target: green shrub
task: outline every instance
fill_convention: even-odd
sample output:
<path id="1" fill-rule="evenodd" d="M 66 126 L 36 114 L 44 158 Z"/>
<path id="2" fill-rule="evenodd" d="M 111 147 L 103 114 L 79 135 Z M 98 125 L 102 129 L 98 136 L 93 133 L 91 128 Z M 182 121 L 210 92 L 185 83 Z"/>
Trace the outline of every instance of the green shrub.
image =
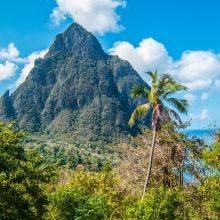
<path id="1" fill-rule="evenodd" d="M 45 206 L 47 203 L 47 198 L 45 192 L 45 183 L 49 182 L 53 174 L 49 168 L 45 167 L 41 167 L 42 162 L 42 158 L 33 152 L 26 153 L 21 143 L 23 139 L 23 133 L 15 131 L 12 125 L 6 125 L 0 122 L 0 219 L 8 219 L 12 220 L 27 219 L 41 219 L 45 211 Z"/>
<path id="2" fill-rule="evenodd" d="M 170 219 L 168 220 L 176 219 L 180 213 L 178 212 L 178 208 L 181 206 L 182 202 L 181 194 L 179 190 L 173 190 L 162 187 L 160 187 L 157 189 L 152 188 L 147 191 L 144 200 L 140 199 L 135 202 L 131 205 L 126 204 L 124 218 L 127 219 L 139 219 L 148 220 L 152 219 L 156 220 L 165 219 Z"/>
<path id="3" fill-rule="evenodd" d="M 100 172 L 89 172 L 79 171 L 75 172 L 70 183 L 58 186 L 56 190 L 52 194 L 50 198 L 50 204 L 48 210 L 48 219 L 60 219 L 64 220 L 73 219 L 82 220 L 86 219 L 93 220 L 106 219 L 110 218 L 110 215 L 117 215 L 119 212 L 121 196 L 121 192 L 117 187 L 117 179 L 115 179 L 113 173 L 107 169 Z"/>

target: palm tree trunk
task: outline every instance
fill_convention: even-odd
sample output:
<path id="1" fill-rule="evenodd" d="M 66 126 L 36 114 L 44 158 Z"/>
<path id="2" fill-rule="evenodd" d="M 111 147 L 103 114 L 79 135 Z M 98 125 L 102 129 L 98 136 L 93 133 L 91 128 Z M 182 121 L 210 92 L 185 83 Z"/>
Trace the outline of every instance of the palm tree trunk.
<path id="1" fill-rule="evenodd" d="M 184 174 L 184 159 L 182 159 L 181 169 L 180 178 L 180 184 L 182 188 L 184 184 L 184 176 L 183 178 Z"/>
<path id="2" fill-rule="evenodd" d="M 146 190 L 149 185 L 150 181 L 151 169 L 152 169 L 153 157 L 155 145 L 156 135 L 156 124 L 153 128 L 153 133 L 152 142 L 150 155 L 149 160 L 148 169 L 146 179 L 144 186 L 143 194 L 142 199 L 144 199 L 145 194 Z"/>

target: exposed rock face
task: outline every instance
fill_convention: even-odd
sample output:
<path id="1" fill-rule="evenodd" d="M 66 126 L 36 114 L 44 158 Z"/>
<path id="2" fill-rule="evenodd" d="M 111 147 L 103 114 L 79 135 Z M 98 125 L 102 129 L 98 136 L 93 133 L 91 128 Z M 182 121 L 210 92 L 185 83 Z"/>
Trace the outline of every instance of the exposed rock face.
<path id="1" fill-rule="evenodd" d="M 0 111 L 1 119 L 5 121 L 8 121 L 14 119 L 15 115 L 15 114 L 11 98 L 9 94 L 9 90 L 7 90 L 4 95 L 0 98 Z"/>
<path id="2" fill-rule="evenodd" d="M 137 73 L 128 62 L 122 60 L 117 57 L 107 55 L 103 50 L 100 44 L 94 36 L 78 24 L 72 24 L 64 33 L 58 35 L 45 58 L 36 60 L 34 67 L 24 83 L 10 96 L 8 92 L 0 99 L 0 118 L 5 120 L 16 119 L 19 128 L 34 132 L 48 129 L 46 130 L 57 132 L 74 132 L 87 138 L 91 136 L 101 137 L 109 137 L 119 133 L 125 134 L 134 132 L 127 125 L 128 120 L 131 113 L 134 108 L 134 104 L 130 97 L 130 91 L 134 84 L 145 84 Z"/>

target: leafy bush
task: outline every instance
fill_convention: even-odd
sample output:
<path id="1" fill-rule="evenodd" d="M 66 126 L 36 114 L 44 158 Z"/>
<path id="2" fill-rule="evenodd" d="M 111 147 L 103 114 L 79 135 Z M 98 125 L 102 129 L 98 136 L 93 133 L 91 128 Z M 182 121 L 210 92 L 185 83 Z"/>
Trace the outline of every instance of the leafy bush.
<path id="1" fill-rule="evenodd" d="M 121 219 L 155 219 L 193 219 L 197 220 L 204 219 L 219 219 L 220 207 L 220 181 L 218 169 L 218 165 L 219 139 L 208 151 L 201 141 L 178 137 L 178 143 L 171 135 L 167 135 L 165 141 L 163 136 L 160 136 L 158 144 L 158 153 L 160 145 L 171 148 L 177 144 L 184 149 L 188 149 L 188 154 L 187 161 L 194 163 L 201 161 L 202 167 L 194 166 L 195 171 L 187 164 L 194 174 L 198 174 L 200 181 L 175 184 L 171 187 L 166 186 L 159 178 L 154 178 L 155 183 L 153 182 L 147 191 L 143 200 L 140 198 L 143 182 L 139 176 L 143 175 L 145 168 L 142 172 L 144 162 L 147 157 L 144 145 L 142 147 L 140 137 L 136 139 L 140 146 L 135 148 L 132 146 L 124 147 L 117 145 L 118 149 L 117 154 L 114 148 L 110 148 L 113 160 L 120 161 L 120 167 L 113 161 L 105 164 L 103 160 L 107 158 L 103 152 L 109 153 L 106 149 L 96 149 L 76 148 L 72 149 L 68 143 L 63 142 L 64 147 L 59 150 L 60 141 L 52 149 L 55 161 L 60 161 L 58 170 L 47 164 L 54 164 L 53 159 L 49 160 L 50 156 L 46 157 L 39 156 L 31 146 L 31 142 L 34 146 L 35 139 L 29 142 L 29 146 L 25 151 L 23 147 L 25 140 L 23 134 L 15 130 L 12 125 L 7 125 L 0 123 L 0 219 L 34 219 L 67 220 L 71 219 L 84 220 Z M 101 171 L 98 169 L 88 169 L 88 164 L 80 164 L 88 158 L 94 163 L 99 163 L 95 155 L 99 152 L 102 157 Z M 69 166 L 62 166 L 67 162 L 62 160 L 69 155 L 70 157 L 68 163 L 72 161 L 77 168 L 74 172 Z M 46 155 L 45 148 L 46 145 L 41 145 L 47 139 L 42 139 L 39 143 L 41 146 L 37 149 L 42 155 Z M 164 159 L 158 154 L 155 161 L 169 159 L 169 153 Z M 52 182 L 54 176 L 57 171 L 59 177 L 56 182 Z M 206 172 L 202 172 L 196 168 L 200 169 L 207 168 Z M 130 177 L 131 181 L 125 181 L 125 177 Z M 160 162 L 156 165 L 160 168 Z M 68 145 L 68 149 L 63 148 Z M 74 161 L 77 157 L 78 162 Z M 184 170 L 187 174 L 188 169 Z M 200 159 L 202 155 L 204 160 Z M 71 152 L 71 156 L 67 152 Z"/>
<path id="2" fill-rule="evenodd" d="M 41 167 L 42 161 L 35 153 L 31 152 L 28 154 L 26 154 L 22 146 L 21 142 L 23 139 L 23 134 L 14 130 L 13 125 L 6 125 L 0 122 L 0 219 L 11 219 L 9 220 L 18 219 L 41 219 L 45 211 L 45 206 L 47 203 L 47 198 L 44 192 L 45 187 L 45 183 L 49 182 L 53 174 L 48 167 Z"/>
<path id="3" fill-rule="evenodd" d="M 117 186 L 117 180 L 114 176 L 112 172 L 107 170 L 104 170 L 98 173 L 95 172 L 75 171 L 71 180 L 68 184 L 64 184 L 59 185 L 55 191 L 51 194 L 50 201 L 49 209 L 47 218 L 50 219 L 83 219 L 96 220 L 110 218 L 111 215 L 116 215 L 119 213 L 120 203 L 123 194 Z"/>
<path id="4" fill-rule="evenodd" d="M 181 213 L 180 213 L 179 209 L 180 209 L 183 202 L 183 199 L 182 194 L 180 190 L 174 190 L 162 187 L 156 188 L 158 189 L 153 188 L 149 189 L 146 193 L 144 199 L 139 199 L 131 205 L 126 204 L 124 216 L 124 219 L 141 219 L 146 220 L 155 219 L 153 220 L 167 219 L 171 220 L 173 219 L 177 219 Z"/>

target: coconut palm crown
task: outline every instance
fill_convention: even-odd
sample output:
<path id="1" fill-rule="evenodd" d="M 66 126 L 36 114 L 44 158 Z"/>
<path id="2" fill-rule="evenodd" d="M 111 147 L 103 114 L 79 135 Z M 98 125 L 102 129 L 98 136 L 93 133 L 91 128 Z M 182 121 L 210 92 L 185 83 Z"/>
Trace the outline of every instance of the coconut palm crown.
<path id="1" fill-rule="evenodd" d="M 174 97 L 173 95 L 178 92 L 187 90 L 187 87 L 180 84 L 176 81 L 168 74 L 164 74 L 159 77 L 157 71 L 153 72 L 147 72 L 151 79 L 151 86 L 150 90 L 145 86 L 135 86 L 132 90 L 131 95 L 133 98 L 137 98 L 141 97 L 146 99 L 146 103 L 138 106 L 134 111 L 131 116 L 128 124 L 132 127 L 139 118 L 144 118 L 149 113 L 153 110 L 152 117 L 152 127 L 156 126 L 160 122 L 166 120 L 171 121 L 175 123 L 182 124 L 182 122 L 178 112 L 181 113 L 187 114 L 188 105 L 187 100 Z M 173 108 L 170 107 L 175 107 Z"/>

